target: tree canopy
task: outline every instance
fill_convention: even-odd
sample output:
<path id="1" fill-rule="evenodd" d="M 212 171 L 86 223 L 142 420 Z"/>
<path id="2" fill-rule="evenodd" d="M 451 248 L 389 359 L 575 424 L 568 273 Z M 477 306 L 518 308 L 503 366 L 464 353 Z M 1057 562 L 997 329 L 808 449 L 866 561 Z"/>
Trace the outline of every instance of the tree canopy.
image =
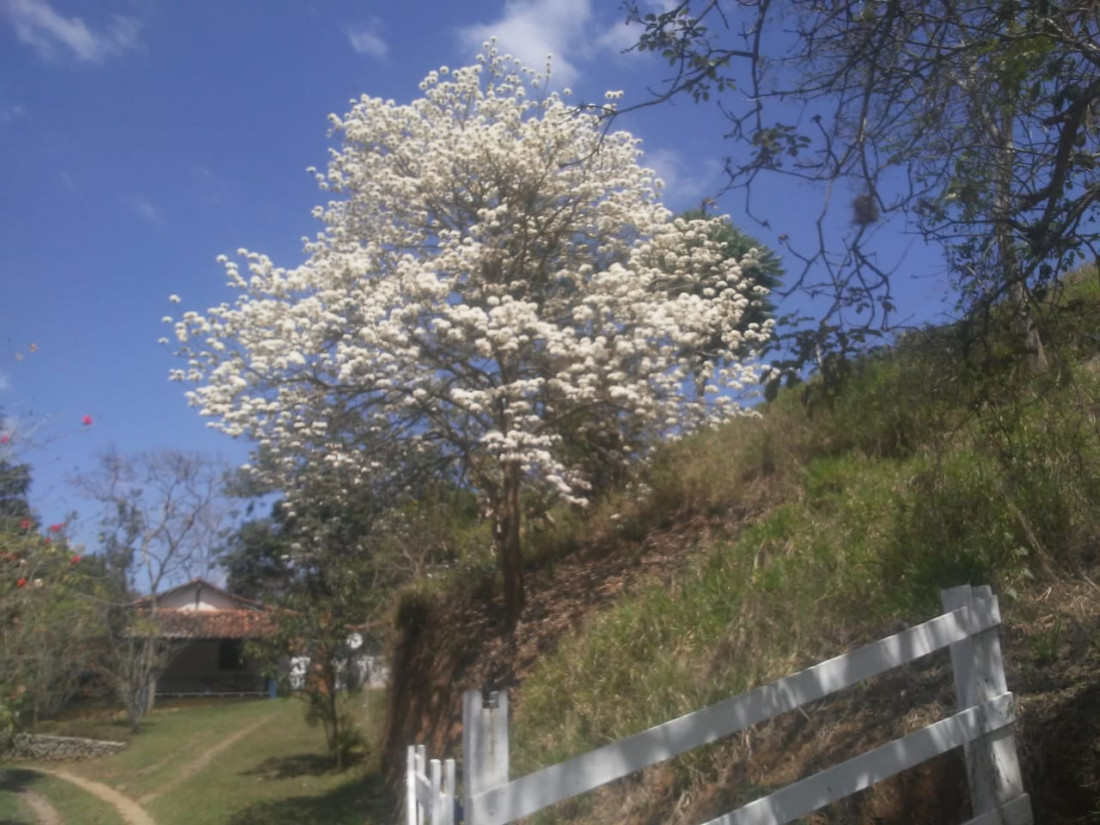
<path id="1" fill-rule="evenodd" d="M 188 399 L 221 430 L 259 442 L 254 470 L 292 498 L 319 474 L 340 480 L 335 501 L 361 487 L 402 490 L 412 472 L 433 474 L 476 489 L 494 526 L 494 541 L 504 567 L 506 614 L 515 621 L 523 603 L 520 551 L 521 490 L 526 488 L 574 502 L 586 501 L 592 483 L 574 459 L 578 441 L 588 443 L 608 462 L 624 462 L 644 452 L 651 441 L 738 411 L 736 392 L 756 374 L 738 355 L 769 335 L 768 323 L 740 326 L 742 316 L 763 294 L 712 236 L 713 219 L 677 220 L 659 202 L 654 174 L 641 165 L 638 141 L 626 132 L 606 133 L 597 114 L 579 114 L 559 94 L 545 91 L 540 78 L 490 47 L 475 66 L 430 73 L 422 83 L 423 96 L 407 105 L 365 96 L 331 126 L 344 142 L 316 181 L 337 198 L 314 210 L 325 229 L 304 247 L 308 260 L 296 269 L 279 268 L 265 255 L 241 250 L 247 270 L 223 258 L 237 302 L 183 315 L 174 327 L 188 365 L 173 377 L 194 383 Z M 721 348 L 703 353 L 697 345 L 720 332 Z"/>

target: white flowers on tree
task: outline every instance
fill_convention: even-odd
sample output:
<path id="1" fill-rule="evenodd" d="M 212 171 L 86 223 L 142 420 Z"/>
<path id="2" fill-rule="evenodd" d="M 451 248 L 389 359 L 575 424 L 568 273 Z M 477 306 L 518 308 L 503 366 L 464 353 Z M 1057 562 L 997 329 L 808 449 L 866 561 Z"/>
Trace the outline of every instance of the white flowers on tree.
<path id="1" fill-rule="evenodd" d="M 610 461 L 626 462 L 659 439 L 739 411 L 731 392 L 756 379 L 753 367 L 732 357 L 746 343 L 766 340 L 768 328 L 739 329 L 742 314 L 759 293 L 711 238 L 712 220 L 677 220 L 660 203 L 653 171 L 640 167 L 638 141 L 624 131 L 606 135 L 595 114 L 579 114 L 554 93 L 543 93 L 536 75 L 490 47 L 474 67 L 433 72 L 420 84 L 425 96 L 407 105 L 364 96 L 343 119 L 331 116 L 332 129 L 344 139 L 317 182 L 339 198 L 314 210 L 325 230 L 305 245 L 307 261 L 295 269 L 279 268 L 263 255 L 241 250 L 246 268 L 222 257 L 237 301 L 201 313 L 187 312 L 174 326 L 189 368 L 173 371 L 173 378 L 195 384 L 187 398 L 221 430 L 257 440 L 263 460 L 252 470 L 294 497 L 294 486 L 311 474 L 337 474 L 351 485 L 396 479 L 417 455 L 452 465 L 484 498 L 504 572 L 506 614 L 514 623 L 523 604 L 520 546 L 520 489 L 531 487 L 579 503 L 591 492 L 577 454 L 589 446 Z M 718 351 L 701 345 L 720 340 Z"/>

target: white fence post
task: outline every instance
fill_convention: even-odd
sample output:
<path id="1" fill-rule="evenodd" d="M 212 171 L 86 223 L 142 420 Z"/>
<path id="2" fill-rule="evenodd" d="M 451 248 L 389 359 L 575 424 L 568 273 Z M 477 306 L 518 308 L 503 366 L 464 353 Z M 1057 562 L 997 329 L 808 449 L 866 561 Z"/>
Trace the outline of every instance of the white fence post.
<path id="1" fill-rule="evenodd" d="M 406 825 L 417 825 L 416 769 L 416 747 L 410 744 L 407 749 L 406 794 Z"/>
<path id="2" fill-rule="evenodd" d="M 455 825 L 456 775 L 454 759 L 449 759 L 443 762 L 437 759 L 428 760 L 425 746 L 409 746 L 407 753 L 406 796 L 406 825 Z"/>
<path id="3" fill-rule="evenodd" d="M 507 691 L 491 692 L 488 703 L 484 703 L 481 691 L 467 691 L 463 698 L 463 744 L 464 808 L 467 825 L 476 825 L 472 816 L 471 800 L 476 795 L 495 787 L 507 784 L 509 779 L 508 700 Z"/>
<path id="4" fill-rule="evenodd" d="M 978 706 L 1007 691 L 997 624 L 1000 620 L 998 603 L 988 586 L 975 588 L 965 585 L 941 591 L 941 601 L 945 612 L 967 607 L 971 612 L 971 621 L 976 624 L 980 613 L 989 612 L 994 622 L 993 626 L 951 645 L 950 652 L 955 680 L 958 711 Z M 1013 725 L 1008 725 L 967 744 L 964 749 L 974 817 L 1002 809 L 1008 802 L 1023 795 L 1023 785 L 1015 746 Z"/>
<path id="5" fill-rule="evenodd" d="M 448 759 L 444 764 L 443 786 L 441 800 L 442 810 L 438 825 L 455 825 L 456 801 L 456 774 L 455 763 L 453 759 Z"/>
<path id="6" fill-rule="evenodd" d="M 430 763 L 430 772 L 429 776 L 431 796 L 430 797 L 430 804 L 428 812 L 428 819 L 431 825 L 439 825 L 440 821 L 440 814 L 441 802 L 440 797 L 442 781 L 442 767 L 439 759 L 432 759 Z"/>

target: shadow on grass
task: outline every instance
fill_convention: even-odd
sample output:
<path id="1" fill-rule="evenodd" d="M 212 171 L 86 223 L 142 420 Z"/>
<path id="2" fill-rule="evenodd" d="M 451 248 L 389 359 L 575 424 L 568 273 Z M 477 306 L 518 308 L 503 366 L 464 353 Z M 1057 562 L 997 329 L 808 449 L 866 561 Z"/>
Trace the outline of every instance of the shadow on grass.
<path id="1" fill-rule="evenodd" d="M 298 754 L 292 756 L 268 758 L 251 770 L 242 772 L 246 776 L 258 776 L 265 779 L 281 780 L 303 776 L 318 776 L 330 773 L 335 771 L 333 759 L 319 754 Z"/>
<path id="2" fill-rule="evenodd" d="M 27 789 L 35 782 L 41 779 L 41 774 L 34 771 L 12 768 L 0 768 L 0 792 L 19 792 Z M 0 825 L 4 825 L 1 820 Z"/>
<path id="3" fill-rule="evenodd" d="M 228 825 L 357 825 L 381 823 L 391 816 L 393 808 L 379 773 L 373 772 L 359 779 L 350 780 L 323 795 L 291 797 L 255 803 L 239 811 L 229 820 Z"/>
<path id="4" fill-rule="evenodd" d="M 0 768 L 0 792 L 19 793 L 30 788 L 31 785 L 41 778 L 40 774 L 32 771 L 9 768 Z M 26 825 L 26 820 L 22 819 L 16 820 L 0 817 L 0 825 Z"/>

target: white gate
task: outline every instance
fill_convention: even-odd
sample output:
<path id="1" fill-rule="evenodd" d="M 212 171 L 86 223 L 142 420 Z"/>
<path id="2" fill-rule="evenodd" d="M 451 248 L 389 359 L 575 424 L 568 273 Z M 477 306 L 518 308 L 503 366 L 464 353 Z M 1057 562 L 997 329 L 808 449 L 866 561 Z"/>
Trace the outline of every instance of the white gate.
<path id="1" fill-rule="evenodd" d="M 943 614 L 934 619 L 779 680 L 515 780 L 508 780 L 508 694 L 492 694 L 486 704 L 478 690 L 466 693 L 463 706 L 464 820 L 458 810 L 454 760 L 427 762 L 423 747 L 408 749 L 407 825 L 505 825 L 542 809 L 824 697 L 948 646 L 955 677 L 958 711 L 952 716 L 794 783 L 709 822 L 704 825 L 783 825 L 956 747 L 964 747 L 974 817 L 963 825 L 1032 825 L 1030 799 L 1023 791 L 1013 735 L 1014 699 L 1007 690 L 997 628 L 1000 623 L 999 605 L 988 587 L 959 586 L 942 592 Z"/>

